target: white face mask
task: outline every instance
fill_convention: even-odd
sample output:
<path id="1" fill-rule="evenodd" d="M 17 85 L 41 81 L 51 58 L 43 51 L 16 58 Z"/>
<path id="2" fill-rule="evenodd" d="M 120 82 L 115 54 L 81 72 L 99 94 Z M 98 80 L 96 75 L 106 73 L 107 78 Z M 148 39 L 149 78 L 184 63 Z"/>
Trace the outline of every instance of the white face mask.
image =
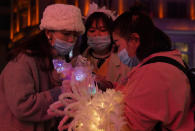
<path id="1" fill-rule="evenodd" d="M 110 35 L 106 36 L 100 36 L 92 37 L 88 37 L 88 41 L 87 42 L 90 47 L 95 50 L 99 50 L 102 51 L 106 49 L 110 46 L 111 42 Z"/>
<path id="2" fill-rule="evenodd" d="M 54 43 L 54 48 L 57 50 L 58 54 L 62 56 L 69 55 L 69 54 L 72 50 L 74 45 L 74 43 L 70 43 L 63 40 L 57 39 L 56 39 Z"/>
<path id="3" fill-rule="evenodd" d="M 125 48 L 121 50 L 118 54 L 119 58 L 120 58 L 121 62 L 129 67 L 132 67 L 138 65 L 139 61 L 137 58 L 138 57 L 129 57 L 127 50 Z"/>

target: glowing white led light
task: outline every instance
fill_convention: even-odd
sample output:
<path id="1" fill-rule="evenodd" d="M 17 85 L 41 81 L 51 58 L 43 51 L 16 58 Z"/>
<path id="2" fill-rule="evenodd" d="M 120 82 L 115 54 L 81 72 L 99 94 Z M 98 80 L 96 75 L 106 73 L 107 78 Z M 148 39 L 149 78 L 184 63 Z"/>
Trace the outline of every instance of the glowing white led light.
<path id="1" fill-rule="evenodd" d="M 86 74 L 85 73 L 82 69 L 79 69 L 75 71 L 74 74 L 76 80 L 78 81 L 82 81 L 86 78 Z"/>

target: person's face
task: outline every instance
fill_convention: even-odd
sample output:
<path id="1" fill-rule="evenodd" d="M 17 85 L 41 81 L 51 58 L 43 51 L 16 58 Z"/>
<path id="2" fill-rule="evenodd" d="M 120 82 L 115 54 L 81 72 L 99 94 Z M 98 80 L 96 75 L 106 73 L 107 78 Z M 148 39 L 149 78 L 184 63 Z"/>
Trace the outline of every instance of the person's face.
<path id="1" fill-rule="evenodd" d="M 59 39 L 65 41 L 69 43 L 75 44 L 77 40 L 77 39 L 79 36 L 80 35 L 76 32 L 72 31 L 47 31 L 46 34 L 48 38 L 51 45 L 54 46 L 54 43 L 56 39 Z"/>
<path id="2" fill-rule="evenodd" d="M 119 35 L 118 32 L 113 32 L 113 39 L 115 43 L 118 47 L 118 51 L 119 53 L 122 49 L 126 48 L 127 51 L 129 56 L 132 57 L 136 56 L 136 51 L 139 45 L 139 41 L 136 39 L 132 38 L 131 40 L 131 38 L 128 40 L 127 40 Z M 139 36 L 135 34 L 136 35 L 135 37 L 139 39 L 138 36 L 139 38 Z M 133 34 L 133 38 L 135 36 L 134 35 L 133 33 L 130 37 L 132 37 Z"/>
<path id="3" fill-rule="evenodd" d="M 105 36 L 108 36 L 109 34 L 109 32 L 106 27 L 102 20 L 100 19 L 101 20 L 97 21 L 94 20 L 90 28 L 88 29 L 87 34 L 88 37 Z"/>
<path id="4" fill-rule="evenodd" d="M 117 47 L 118 47 L 118 51 L 119 53 L 122 49 L 126 48 L 127 50 L 127 45 L 128 43 L 125 39 L 118 35 L 118 33 L 113 32 L 113 40 Z"/>

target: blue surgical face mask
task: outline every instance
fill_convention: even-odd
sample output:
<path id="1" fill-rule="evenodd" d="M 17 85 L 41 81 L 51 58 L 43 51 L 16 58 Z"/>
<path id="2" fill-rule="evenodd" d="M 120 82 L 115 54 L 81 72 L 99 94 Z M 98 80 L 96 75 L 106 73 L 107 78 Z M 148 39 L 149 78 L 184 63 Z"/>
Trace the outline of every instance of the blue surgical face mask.
<path id="1" fill-rule="evenodd" d="M 72 51 L 74 44 L 75 43 L 71 43 L 58 39 L 56 39 L 54 43 L 54 47 L 57 51 L 59 55 L 63 56 L 66 55 L 70 55 L 68 54 Z"/>
<path id="2" fill-rule="evenodd" d="M 122 63 L 128 66 L 128 67 L 132 67 L 138 65 L 139 61 L 137 58 L 138 57 L 129 57 L 127 50 L 125 48 L 119 52 L 118 55 Z"/>
<path id="3" fill-rule="evenodd" d="M 100 36 L 92 37 L 88 37 L 88 41 L 87 42 L 90 47 L 95 50 L 99 50 L 102 51 L 106 49 L 110 46 L 111 42 L 110 35 L 106 36 Z"/>

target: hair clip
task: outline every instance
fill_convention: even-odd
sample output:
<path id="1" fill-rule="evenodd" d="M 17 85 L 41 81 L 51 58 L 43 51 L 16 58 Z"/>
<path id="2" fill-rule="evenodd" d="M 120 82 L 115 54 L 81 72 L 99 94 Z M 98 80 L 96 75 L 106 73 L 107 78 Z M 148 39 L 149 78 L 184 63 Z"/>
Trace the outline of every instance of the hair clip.
<path id="1" fill-rule="evenodd" d="M 117 17 L 117 15 L 114 15 L 117 13 L 114 11 L 112 11 L 108 9 L 107 10 L 105 6 L 104 6 L 101 8 L 99 8 L 97 4 L 93 2 L 93 4 L 92 2 L 89 6 L 89 9 L 87 14 L 85 18 L 84 16 L 85 20 L 92 14 L 96 12 L 100 12 L 104 13 L 111 18 L 113 19 L 111 20 L 115 20 Z"/>

